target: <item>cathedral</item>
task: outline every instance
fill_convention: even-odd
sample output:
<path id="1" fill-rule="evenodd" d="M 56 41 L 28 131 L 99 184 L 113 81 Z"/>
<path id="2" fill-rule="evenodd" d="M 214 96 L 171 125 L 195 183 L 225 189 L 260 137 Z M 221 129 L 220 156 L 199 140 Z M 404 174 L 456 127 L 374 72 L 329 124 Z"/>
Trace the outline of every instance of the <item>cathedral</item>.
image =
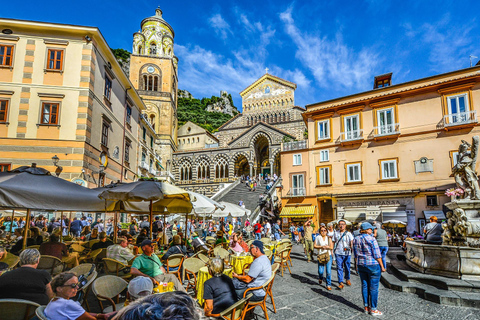
<path id="1" fill-rule="evenodd" d="M 176 185 L 181 185 L 186 189 L 211 195 L 217 192 L 223 184 L 232 182 L 240 175 L 279 174 L 281 142 L 305 139 L 306 126 L 302 117 L 303 108 L 295 106 L 294 99 L 296 84 L 269 74 L 267 68 L 266 73 L 240 93 L 243 113 L 238 114 L 220 127 L 214 135 L 189 121 L 178 129 L 177 112 L 178 59 L 174 54 L 173 46 L 174 40 L 174 29 L 162 18 L 162 11 L 158 8 L 155 15 L 141 21 L 141 30 L 134 34 L 133 46 L 130 64 L 130 80 L 144 101 L 147 108 L 145 116 L 157 133 L 157 148 L 166 172 L 172 172 Z"/>

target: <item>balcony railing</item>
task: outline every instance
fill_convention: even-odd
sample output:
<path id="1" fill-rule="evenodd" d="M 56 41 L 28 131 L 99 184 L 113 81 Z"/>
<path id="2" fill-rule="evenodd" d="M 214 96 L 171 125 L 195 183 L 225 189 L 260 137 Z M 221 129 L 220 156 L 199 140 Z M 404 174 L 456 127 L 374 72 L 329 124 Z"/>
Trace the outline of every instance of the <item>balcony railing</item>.
<path id="1" fill-rule="evenodd" d="M 341 133 L 340 140 L 342 142 L 355 141 L 359 140 L 363 140 L 363 129 L 359 129 L 361 130 L 355 130 L 343 132 Z"/>
<path id="2" fill-rule="evenodd" d="M 175 180 L 175 178 L 174 174 L 169 171 L 161 171 L 158 176 L 161 177 L 169 178 L 173 180 Z"/>
<path id="3" fill-rule="evenodd" d="M 477 123 L 476 110 L 472 110 L 474 111 L 471 111 L 456 113 L 445 115 L 443 119 L 445 128 L 446 127 L 448 127 L 461 125 L 473 123 Z"/>
<path id="4" fill-rule="evenodd" d="M 396 124 L 389 124 L 381 126 L 374 127 L 374 133 L 375 137 L 387 136 L 392 135 L 396 135 L 400 134 L 400 130 L 399 123 L 394 123 Z"/>
<path id="5" fill-rule="evenodd" d="M 305 196 L 306 194 L 306 188 L 302 187 L 298 187 L 296 188 L 290 188 L 289 192 L 288 193 L 289 196 Z"/>
<path id="6" fill-rule="evenodd" d="M 140 168 L 147 170 L 149 169 L 149 166 L 147 162 L 145 161 L 141 161 L 140 164 Z"/>
<path id="7" fill-rule="evenodd" d="M 215 144 L 205 144 L 205 148 L 216 148 L 220 145 L 217 143 L 213 143 Z"/>
<path id="8" fill-rule="evenodd" d="M 178 184 L 192 184 L 193 181 L 191 180 L 182 180 L 178 181 Z"/>
<path id="9" fill-rule="evenodd" d="M 147 171 L 149 171 L 149 173 L 155 176 L 157 173 L 157 171 L 153 168 L 151 168 Z"/>
<path id="10" fill-rule="evenodd" d="M 282 151 L 289 151 L 296 150 L 307 149 L 307 140 L 302 140 L 298 141 L 295 141 L 282 143 Z"/>

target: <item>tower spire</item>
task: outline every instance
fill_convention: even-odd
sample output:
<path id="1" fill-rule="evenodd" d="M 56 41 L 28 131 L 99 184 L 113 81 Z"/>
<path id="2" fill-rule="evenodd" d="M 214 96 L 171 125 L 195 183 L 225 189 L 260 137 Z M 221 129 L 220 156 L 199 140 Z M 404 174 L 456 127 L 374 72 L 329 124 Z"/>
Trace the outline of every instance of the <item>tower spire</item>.
<path id="1" fill-rule="evenodd" d="M 161 11 L 160 7 L 159 5 L 155 11 L 156 12 L 156 16 L 160 16 L 158 17 L 162 18 L 162 13 L 163 15 L 162 9 Z"/>

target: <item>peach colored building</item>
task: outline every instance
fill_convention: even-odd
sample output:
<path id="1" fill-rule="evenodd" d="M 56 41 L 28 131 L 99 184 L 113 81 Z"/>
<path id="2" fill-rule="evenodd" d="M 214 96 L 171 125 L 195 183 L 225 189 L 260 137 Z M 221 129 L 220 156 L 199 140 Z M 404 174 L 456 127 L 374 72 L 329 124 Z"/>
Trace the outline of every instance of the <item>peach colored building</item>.
<path id="1" fill-rule="evenodd" d="M 456 153 L 461 140 L 471 141 L 472 136 L 480 134 L 477 112 L 480 108 L 480 66 L 468 68 L 395 85 L 391 85 L 391 74 L 376 77 L 373 90 L 331 100 L 307 105 L 303 116 L 308 128 L 308 145 L 283 144 L 281 158 L 283 183 L 282 196 L 282 207 L 315 206 L 314 215 L 316 220 L 326 222 L 339 218 L 344 218 L 353 222 L 368 219 L 375 219 L 380 221 L 399 220 L 408 223 L 408 232 L 418 231 L 420 227 L 432 214 L 444 219 L 444 204 L 450 200 L 444 194 L 446 189 L 455 186 L 450 170 L 456 161 Z M 298 165 L 298 154 L 303 161 Z"/>

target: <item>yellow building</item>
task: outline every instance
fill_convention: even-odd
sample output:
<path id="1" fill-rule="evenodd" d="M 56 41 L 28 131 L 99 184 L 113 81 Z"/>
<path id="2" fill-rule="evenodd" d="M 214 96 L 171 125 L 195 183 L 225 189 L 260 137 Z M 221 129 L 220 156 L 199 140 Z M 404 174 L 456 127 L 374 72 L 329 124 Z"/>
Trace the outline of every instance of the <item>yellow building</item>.
<path id="1" fill-rule="evenodd" d="M 444 219 L 443 204 L 450 200 L 444 194 L 446 189 L 454 186 L 451 169 L 456 160 L 456 153 L 461 140 L 471 141 L 472 136 L 480 134 L 476 111 L 480 108 L 480 67 L 477 66 L 391 86 L 391 74 L 376 77 L 373 90 L 331 100 L 307 105 L 303 115 L 308 128 L 308 145 L 298 144 L 283 144 L 281 156 L 283 187 L 281 195 L 283 207 L 317 207 L 313 211 L 316 219 L 325 222 L 338 218 L 344 218 L 354 222 L 372 218 L 382 221 L 395 219 L 408 222 L 408 232 L 417 231 L 432 214 Z"/>
<path id="2" fill-rule="evenodd" d="M 141 113 L 146 108 L 140 96 L 121 68 L 98 28 L 8 19 L 0 19 L 2 30 L 0 41 L 0 166 L 4 170 L 34 163 L 53 172 L 57 169 L 51 160 L 58 158 L 57 165 L 63 168 L 60 177 L 91 187 L 118 180 L 131 181 L 139 175 L 139 134 L 144 126 L 141 122 Z M 148 128 L 149 135 L 156 137 L 153 128 Z"/>
<path id="3" fill-rule="evenodd" d="M 146 116 L 157 133 L 156 148 L 159 154 L 163 168 L 162 177 L 173 177 L 172 170 L 172 154 L 177 148 L 177 132 L 178 128 L 177 115 L 178 59 L 174 54 L 174 30 L 163 18 L 161 9 L 157 7 L 155 15 L 141 20 L 141 30 L 134 34 L 132 53 L 130 57 L 130 65 L 129 74 L 131 82 L 146 105 Z"/>

